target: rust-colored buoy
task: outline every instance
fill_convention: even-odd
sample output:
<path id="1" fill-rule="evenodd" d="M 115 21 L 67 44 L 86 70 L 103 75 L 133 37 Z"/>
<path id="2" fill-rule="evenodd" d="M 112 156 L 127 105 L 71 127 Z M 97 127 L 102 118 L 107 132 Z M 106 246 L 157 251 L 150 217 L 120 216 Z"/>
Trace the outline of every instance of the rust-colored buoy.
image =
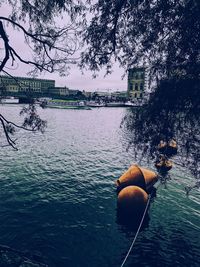
<path id="1" fill-rule="evenodd" d="M 171 148 L 177 149 L 177 142 L 173 139 L 172 139 L 168 142 L 168 146 L 173 147 Z"/>
<path id="2" fill-rule="evenodd" d="M 177 146 L 177 142 L 173 139 L 172 139 L 168 142 L 167 153 L 165 153 L 169 156 L 173 156 L 173 155 L 177 154 L 178 147 Z"/>
<path id="3" fill-rule="evenodd" d="M 132 185 L 137 186 L 143 189 L 143 190 L 147 190 L 151 187 L 152 187 L 154 183 L 158 180 L 157 174 L 154 172 L 150 170 L 144 168 L 137 165 L 132 165 L 116 182 L 117 187 L 118 191 L 126 187 L 126 186 L 130 186 Z"/>
<path id="4" fill-rule="evenodd" d="M 132 165 L 116 182 L 117 186 L 121 189 L 127 186 L 133 185 L 138 186 L 146 190 L 146 185 L 143 174 L 142 173 L 138 165 Z"/>
<path id="5" fill-rule="evenodd" d="M 157 149 L 158 148 L 159 151 L 163 153 L 166 149 L 167 147 L 167 142 L 166 142 L 162 140 L 160 140 L 160 144 L 159 142 Z"/>
<path id="6" fill-rule="evenodd" d="M 146 186 L 146 190 L 148 191 L 158 180 L 158 176 L 155 172 L 145 168 L 141 167 L 140 168 L 140 169 L 144 177 L 145 182 Z"/>
<path id="7" fill-rule="evenodd" d="M 147 204 L 148 198 L 148 194 L 141 188 L 137 186 L 128 186 L 123 189 L 122 189 L 118 195 L 118 201 L 117 199 L 118 209 L 119 209 L 121 213 L 123 213 L 127 215 L 138 215 L 145 211 L 144 210 Z"/>
<path id="8" fill-rule="evenodd" d="M 155 167 L 161 172 L 165 172 L 169 171 L 172 167 L 172 161 L 168 160 L 164 155 L 160 155 L 160 156 L 157 161 L 156 160 Z"/>
<path id="9" fill-rule="evenodd" d="M 167 142 L 162 140 L 161 140 L 157 147 L 158 151 L 168 156 L 172 156 L 176 154 L 177 152 L 177 143 L 175 139 L 172 139 Z"/>

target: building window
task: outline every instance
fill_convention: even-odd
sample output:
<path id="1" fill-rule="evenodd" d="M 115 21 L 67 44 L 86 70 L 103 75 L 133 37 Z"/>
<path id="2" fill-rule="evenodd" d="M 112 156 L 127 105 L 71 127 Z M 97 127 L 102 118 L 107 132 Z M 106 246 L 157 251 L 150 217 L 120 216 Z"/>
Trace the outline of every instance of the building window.
<path id="1" fill-rule="evenodd" d="M 136 82 L 135 86 L 135 90 L 138 91 L 138 84 Z"/>
<path id="2" fill-rule="evenodd" d="M 141 83 L 140 86 L 140 90 L 143 91 L 144 87 L 143 83 Z"/>
<path id="3" fill-rule="evenodd" d="M 135 98 L 137 98 L 137 93 L 135 93 Z"/>
<path id="4" fill-rule="evenodd" d="M 140 92 L 140 98 L 144 97 L 143 96 L 142 92 L 141 94 Z"/>
<path id="5" fill-rule="evenodd" d="M 133 90 L 133 84 L 130 84 L 130 90 Z"/>

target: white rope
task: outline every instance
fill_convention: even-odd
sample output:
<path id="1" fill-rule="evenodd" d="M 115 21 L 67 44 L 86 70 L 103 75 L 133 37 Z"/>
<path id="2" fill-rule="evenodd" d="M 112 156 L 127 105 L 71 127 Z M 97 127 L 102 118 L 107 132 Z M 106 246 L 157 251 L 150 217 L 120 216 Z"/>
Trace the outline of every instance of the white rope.
<path id="1" fill-rule="evenodd" d="M 148 197 L 148 199 L 143 215 L 139 226 L 136 233 L 133 241 L 128 251 L 124 260 L 121 265 L 121 267 L 122 267 L 124 266 L 131 251 L 136 240 L 142 225 L 147 211 L 147 209 L 149 205 L 151 197 L 151 193 Z"/>

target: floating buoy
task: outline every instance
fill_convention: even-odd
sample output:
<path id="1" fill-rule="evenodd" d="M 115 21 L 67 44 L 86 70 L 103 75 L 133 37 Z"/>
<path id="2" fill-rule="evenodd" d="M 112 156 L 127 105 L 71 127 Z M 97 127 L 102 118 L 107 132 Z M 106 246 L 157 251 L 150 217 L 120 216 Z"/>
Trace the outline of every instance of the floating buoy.
<path id="1" fill-rule="evenodd" d="M 177 152 L 177 141 L 176 143 L 175 139 L 172 139 L 167 142 L 162 140 L 161 140 L 157 147 L 158 151 L 168 156 L 172 156 L 176 154 Z"/>
<path id="2" fill-rule="evenodd" d="M 141 167 L 140 168 L 140 169 L 144 177 L 144 178 L 146 185 L 146 189 L 147 191 L 152 188 L 154 184 L 158 181 L 158 176 L 155 172 L 145 168 Z"/>
<path id="3" fill-rule="evenodd" d="M 121 189 L 127 186 L 133 185 L 138 186 L 146 190 L 146 185 L 143 174 L 142 173 L 138 165 L 132 165 L 120 178 L 116 181 L 117 187 Z"/>
<path id="4" fill-rule="evenodd" d="M 164 162 L 160 163 L 160 162 L 155 163 L 155 167 L 159 170 L 162 171 L 166 171 L 166 172 L 170 170 L 172 167 L 172 162 L 170 161 L 166 161 L 163 163 Z"/>
<path id="5" fill-rule="evenodd" d="M 139 215 L 144 212 L 148 199 L 148 194 L 141 188 L 137 186 L 128 186 L 123 189 L 122 189 L 118 195 L 117 205 L 120 212 L 126 215 Z"/>
<path id="6" fill-rule="evenodd" d="M 173 139 L 168 142 L 167 150 L 167 154 L 168 156 L 172 156 L 176 154 L 177 152 L 177 142 Z"/>
<path id="7" fill-rule="evenodd" d="M 151 188 L 149 187 L 152 187 L 158 179 L 158 177 L 156 173 L 147 169 L 140 167 L 137 165 L 132 165 L 116 182 L 117 187 L 118 191 L 128 186 L 135 185 L 133 186 L 137 186 L 143 189 L 143 190 L 147 190 Z"/>
<path id="8" fill-rule="evenodd" d="M 160 144 L 159 142 L 157 149 L 158 147 L 158 151 L 162 153 L 166 150 L 167 146 L 167 142 L 166 142 L 162 140 L 161 139 Z"/>
<path id="9" fill-rule="evenodd" d="M 162 172 L 166 172 L 170 170 L 172 167 L 172 161 L 168 160 L 164 155 L 160 155 L 160 156 L 157 161 L 156 160 L 155 166 L 158 170 Z"/>

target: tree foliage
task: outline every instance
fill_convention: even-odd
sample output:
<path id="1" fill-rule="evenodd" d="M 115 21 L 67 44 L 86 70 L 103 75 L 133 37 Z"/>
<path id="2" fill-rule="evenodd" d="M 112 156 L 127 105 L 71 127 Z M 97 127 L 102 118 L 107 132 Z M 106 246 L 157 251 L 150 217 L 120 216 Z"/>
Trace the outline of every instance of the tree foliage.
<path id="1" fill-rule="evenodd" d="M 118 61 L 126 70 L 139 65 L 148 66 L 150 81 L 156 81 L 155 92 L 152 94 L 148 104 L 141 109 L 136 111 L 132 111 L 124 120 L 126 127 L 131 134 L 131 139 L 136 155 L 139 150 L 144 155 L 155 156 L 156 148 L 161 139 L 168 141 L 172 138 L 177 138 L 179 145 L 179 150 L 182 154 L 182 157 L 191 169 L 194 175 L 199 178 L 199 166 L 200 160 L 198 155 L 199 145 L 200 108 L 199 105 L 200 91 L 199 92 L 200 83 L 200 1 L 196 0 L 125 0 L 105 1 L 99 0 L 91 8 L 93 16 L 84 37 L 87 47 L 82 59 L 82 66 L 88 66 L 93 71 L 98 71 L 105 66 L 107 67 L 107 73 L 111 71 L 113 62 Z"/>
<path id="2" fill-rule="evenodd" d="M 10 13 L 9 16 L 0 16 L 0 35 L 3 46 L 3 50 L 1 52 L 0 67 L 0 71 L 5 70 L 5 67 L 12 65 L 16 62 L 20 62 L 31 65 L 34 72 L 44 70 L 50 72 L 58 71 L 59 73 L 64 75 L 67 71 L 69 64 L 75 63 L 77 59 L 76 51 L 80 48 L 80 39 L 77 38 L 81 27 L 81 23 L 76 16 L 82 14 L 84 7 L 80 1 L 62 0 L 32 0 L 24 0 L 20 1 L 12 0 L 7 1 L 3 0 L 0 4 L 1 9 L 6 7 L 10 9 Z M 30 50 L 33 58 L 26 58 L 22 52 L 18 52 L 12 39 L 8 34 L 10 28 L 17 30 L 24 35 L 19 35 L 21 40 L 22 38 L 26 45 L 26 50 Z"/>
<path id="3" fill-rule="evenodd" d="M 76 53 L 81 48 L 81 41 L 78 37 L 83 24 L 78 19 L 80 14 L 83 22 L 84 16 L 83 12 L 85 8 L 81 1 L 77 0 L 23 0 L 19 1 L 15 0 L 2 0 L 0 3 L 0 8 L 9 10 L 9 16 L 0 16 L 0 42 L 2 46 L 0 57 L 0 71 L 10 76 L 10 69 L 17 67 L 19 63 L 30 65 L 32 74 L 37 74 L 38 71 L 46 71 L 51 73 L 56 71 L 65 76 L 69 69 L 69 65 L 76 63 L 78 57 Z M 30 105 L 29 107 L 22 110 L 21 114 L 25 115 L 24 121 L 22 125 L 17 125 L 0 114 L 0 125 L 8 144 L 15 149 L 17 149 L 16 143 L 12 136 L 17 128 L 30 131 L 43 131 L 46 126 L 46 122 L 41 119 L 38 115 L 34 105 Z M 25 43 L 24 50 L 19 50 L 15 47 L 18 40 L 20 44 Z M 15 29 L 19 34 L 18 39 L 13 39 L 12 35 Z"/>
<path id="4" fill-rule="evenodd" d="M 89 65 L 90 70 L 97 71 L 104 66 L 107 66 L 107 72 L 111 69 L 113 60 L 117 60 L 126 69 L 143 64 L 147 65 L 150 69 L 151 73 L 151 77 L 165 77 L 172 73 L 178 69 L 180 73 L 186 73 L 193 77 L 199 76 L 200 68 L 200 2 L 197 0 L 124 0 L 104 1 L 100 0 L 90 8 L 93 15 L 91 22 L 85 34 L 85 41 L 88 46 L 83 58 L 82 64 Z"/>
<path id="5" fill-rule="evenodd" d="M 0 5 L 9 4 L 11 11 L 8 17 L 0 16 L 0 35 L 4 43 L 4 55 L 0 69 L 1 71 L 10 58 L 14 63 L 14 60 L 18 60 L 32 65 L 40 70 L 44 69 L 51 72 L 58 70 L 62 73 L 66 72 L 67 65 L 74 62 L 73 56 L 77 50 L 83 38 L 85 46 L 82 55 L 82 67 L 89 67 L 90 70 L 97 71 L 106 66 L 109 73 L 114 60 L 119 61 L 120 65 L 127 69 L 142 64 L 146 64 L 151 70 L 151 77 L 166 77 L 178 69 L 180 73 L 188 74 L 193 77 L 198 77 L 200 69 L 200 20 L 199 16 L 200 10 L 200 2 L 197 0 L 124 0 L 104 1 L 100 0 L 93 2 L 89 0 L 82 1 L 80 0 L 23 0 L 19 1 L 13 0 L 3 0 Z M 27 60 L 17 53 L 10 42 L 6 32 L 8 25 L 23 32 L 26 43 L 31 47 L 34 56 L 33 60 Z"/>
<path id="6" fill-rule="evenodd" d="M 158 155 L 157 150 L 160 141 L 168 142 L 173 139 L 176 139 L 178 146 L 178 152 L 176 160 L 177 164 L 187 167 L 196 178 L 200 180 L 200 157 L 199 153 L 200 145 L 200 106 L 199 97 L 200 79 L 189 79 L 187 78 L 178 80 L 174 78 L 170 79 L 162 80 L 156 89 L 152 94 L 147 104 L 140 109 L 130 111 L 124 119 L 123 123 L 122 123 L 129 138 L 129 146 L 133 147 L 135 153 L 139 160 L 145 156 L 156 160 Z M 188 95 L 188 89 L 190 93 Z"/>
<path id="7" fill-rule="evenodd" d="M 13 149 L 18 150 L 17 146 L 16 141 L 13 137 L 16 131 L 16 129 L 22 129 L 22 130 L 34 132 L 39 131 L 43 133 L 47 125 L 46 121 L 41 119 L 37 112 L 36 108 L 34 104 L 31 104 L 27 107 L 25 107 L 21 110 L 20 115 L 25 117 L 24 118 L 22 125 L 17 124 L 12 121 L 8 120 L 6 117 L 1 114 L 0 115 L 0 125 L 6 139 L 7 144 L 13 148 Z M 6 145 L 5 145 L 3 146 L 8 146 Z"/>

